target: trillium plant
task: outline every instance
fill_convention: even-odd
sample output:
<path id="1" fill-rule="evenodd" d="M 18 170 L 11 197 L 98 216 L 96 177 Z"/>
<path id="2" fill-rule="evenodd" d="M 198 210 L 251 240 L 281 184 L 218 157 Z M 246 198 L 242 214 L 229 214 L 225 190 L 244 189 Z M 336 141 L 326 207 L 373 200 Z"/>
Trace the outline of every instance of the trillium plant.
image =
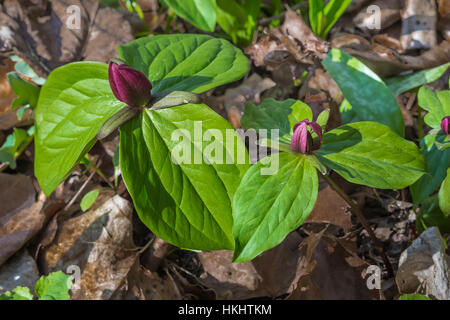
<path id="1" fill-rule="evenodd" d="M 96 142 L 120 128 L 120 165 L 123 179 L 140 218 L 147 227 L 159 237 L 183 249 L 200 250 L 234 249 L 234 262 L 248 261 L 278 244 L 292 231 L 299 227 L 312 211 L 318 195 L 318 180 L 321 176 L 346 200 L 371 235 L 376 239 L 354 203 L 329 176 L 330 171 L 334 171 L 348 181 L 380 189 L 400 189 L 413 185 L 425 172 L 425 159 L 415 144 L 404 139 L 388 125 L 369 121 L 352 123 L 326 132 L 329 110 L 325 111 L 314 121 L 311 109 L 304 103 L 294 100 L 278 101 L 267 98 L 259 107 L 247 102 L 241 125 L 249 132 L 255 130 L 260 138 L 259 143 L 271 148 L 271 154 L 252 164 L 247 150 L 238 132 L 224 119 L 203 103 L 200 94 L 213 88 L 241 79 L 249 71 L 249 62 L 242 52 L 227 41 L 206 35 L 183 34 L 146 37 L 118 47 L 119 59 L 106 64 L 93 62 L 72 63 L 56 69 L 51 73 L 41 90 L 36 111 L 35 173 L 44 192 L 48 195 L 66 178 Z M 268 166 L 276 170 L 264 171 Z M 271 133 L 264 137 L 263 131 Z"/>

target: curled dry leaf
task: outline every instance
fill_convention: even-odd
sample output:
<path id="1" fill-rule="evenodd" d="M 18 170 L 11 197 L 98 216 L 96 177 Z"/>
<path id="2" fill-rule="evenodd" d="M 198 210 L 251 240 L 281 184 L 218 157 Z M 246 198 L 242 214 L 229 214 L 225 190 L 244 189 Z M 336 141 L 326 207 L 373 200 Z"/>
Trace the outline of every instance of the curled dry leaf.
<path id="1" fill-rule="evenodd" d="M 313 234 L 303 241 L 301 246 L 302 258 L 299 264 L 299 268 L 298 272 L 300 276 L 295 289 L 289 297 L 290 300 L 307 300 L 311 299 L 336 300 L 366 300 L 379 299 L 379 294 L 378 290 L 369 290 L 365 279 L 365 271 L 369 265 L 358 257 L 356 253 L 356 244 L 348 240 L 337 239 L 327 234 L 324 230 L 317 234 Z"/>
<path id="2" fill-rule="evenodd" d="M 298 272 L 299 268 L 299 262 L 302 254 L 298 249 L 303 238 L 296 232 L 291 232 L 281 244 L 274 248 L 263 253 L 251 261 L 242 263 L 231 263 L 233 251 L 226 251 L 202 252 L 198 254 L 203 267 L 204 273 L 199 280 L 201 284 L 214 290 L 218 299 L 247 299 L 261 297 L 266 297 L 277 298 L 287 294 L 291 293 L 300 275 Z"/>
<path id="3" fill-rule="evenodd" d="M 132 205 L 126 200 L 108 190 L 101 193 L 89 211 L 78 216 L 63 221 L 60 225 L 55 238 L 52 244 L 41 250 L 40 260 L 42 268 L 45 274 L 59 270 L 66 270 L 70 266 L 80 267 L 81 275 L 80 283 L 72 288 L 72 299 L 109 299 L 124 280 L 135 262 L 138 254 L 132 238 Z"/>
<path id="4" fill-rule="evenodd" d="M 295 65 L 301 64 L 310 65 L 314 64 L 325 57 L 330 47 L 329 43 L 317 37 L 303 21 L 302 18 L 293 11 L 288 8 L 285 18 L 284 24 L 277 28 L 271 29 L 271 34 L 263 37 L 255 44 L 246 49 L 246 53 L 250 55 L 253 61 L 256 66 L 263 66 L 271 71 L 277 68 L 284 63 L 292 64 L 295 71 Z M 297 74 L 298 72 L 293 72 L 293 74 Z"/>
<path id="5" fill-rule="evenodd" d="M 7 0 L 0 3 L 0 18 L 2 29 L 0 36 L 0 52 L 17 54 L 25 60 L 40 76 L 45 77 L 53 69 L 67 63 L 81 60 L 106 62 L 112 57 L 116 57 L 116 46 L 134 40 L 132 25 L 127 20 L 128 15 L 123 11 L 101 6 L 98 1 L 88 0 L 73 0 L 69 1 L 57 0 L 25 0 L 21 1 Z"/>

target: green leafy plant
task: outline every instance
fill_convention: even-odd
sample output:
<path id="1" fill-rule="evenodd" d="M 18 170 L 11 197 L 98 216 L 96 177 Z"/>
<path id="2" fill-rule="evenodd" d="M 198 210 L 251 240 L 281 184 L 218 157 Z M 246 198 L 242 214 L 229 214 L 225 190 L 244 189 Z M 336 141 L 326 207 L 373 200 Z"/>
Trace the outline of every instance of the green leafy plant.
<path id="1" fill-rule="evenodd" d="M 198 100 L 198 94 L 213 88 L 242 78 L 249 69 L 248 61 L 241 51 L 225 40 L 203 35 L 184 34 L 180 35 L 162 35 L 139 39 L 118 48 L 119 55 L 128 65 L 111 62 L 109 68 L 106 64 L 91 62 L 72 63 L 56 69 L 51 73 L 41 91 L 36 112 L 35 173 L 44 192 L 49 195 L 84 157 L 97 140 L 99 132 L 102 136 L 120 126 L 120 164 L 123 178 L 141 219 L 153 232 L 163 239 L 183 248 L 202 250 L 235 248 L 232 233 L 232 199 L 242 177 L 248 167 L 249 162 L 228 164 L 213 164 L 207 145 L 199 145 L 190 138 L 196 131 L 196 123 L 201 123 L 204 130 L 213 129 L 225 135 L 227 130 L 234 130 L 228 122 Z M 244 158 L 248 157 L 243 143 L 236 134 L 234 147 L 217 141 L 216 150 L 226 157 L 237 159 L 239 150 L 244 150 Z M 186 163 L 174 163 L 171 158 L 179 143 L 172 139 L 172 133 L 178 129 L 188 151 L 184 155 L 190 158 Z M 206 160 L 198 164 L 195 160 L 199 154 Z"/>
<path id="2" fill-rule="evenodd" d="M 344 13 L 347 8 L 350 4 L 352 0 L 331 0 L 325 5 L 325 0 L 309 0 L 309 16 L 311 28 L 314 33 L 325 40 L 329 32 L 333 26 L 337 21 Z"/>
<path id="3" fill-rule="evenodd" d="M 261 0 L 238 0 L 234 1 L 224 0 L 185 0 L 181 1 L 175 0 L 163 0 L 162 2 L 173 10 L 179 16 L 198 28 L 209 32 L 213 32 L 217 22 L 225 33 L 229 35 L 234 44 L 245 46 L 249 45 L 252 41 L 254 32 L 257 27 L 257 21 L 261 7 Z"/>
<path id="4" fill-rule="evenodd" d="M 319 116 L 322 125 L 312 121 L 312 113 L 307 105 L 293 101 L 280 102 L 270 101 L 271 108 L 266 107 L 263 101 L 262 108 L 254 108 L 251 104 L 247 104 L 242 123 L 245 129 L 251 129 L 247 124 L 257 129 L 272 129 L 278 125 L 283 136 L 280 140 L 278 149 L 283 151 L 261 160 L 249 169 L 243 178 L 234 198 L 233 204 L 234 208 L 233 216 L 234 220 L 233 232 L 236 243 L 233 261 L 238 262 L 250 260 L 262 252 L 279 244 L 287 234 L 300 226 L 314 207 L 318 191 L 318 173 L 347 200 L 355 211 L 355 206 L 345 193 L 326 175 L 327 167 L 351 182 L 381 189 L 402 189 L 412 184 L 424 174 L 425 164 L 423 157 L 414 143 L 405 140 L 387 126 L 374 122 L 359 122 L 346 125 L 322 134 L 326 123 L 327 114 Z M 273 175 L 262 175 L 260 169 L 274 165 L 280 169 Z M 286 139 L 285 132 L 291 140 L 291 145 L 285 143 Z M 275 124 L 270 118 L 282 123 Z"/>
<path id="5" fill-rule="evenodd" d="M 42 276 L 37 282 L 35 286 L 35 290 L 38 300 L 70 300 L 69 291 L 72 285 L 72 277 L 66 274 L 61 271 L 51 273 L 47 276 Z M 1 295 L 0 296 L 0 300 L 33 300 L 34 297 L 29 288 L 23 287 L 18 287 L 9 292 L 7 292 Z"/>
<path id="6" fill-rule="evenodd" d="M 432 300 L 432 299 L 424 295 L 418 294 L 406 294 L 401 296 L 400 296 L 398 300 Z"/>
<path id="7" fill-rule="evenodd" d="M 419 91 L 418 96 L 419 109 L 425 109 L 427 113 L 424 118 L 424 121 L 431 129 L 428 133 L 421 141 L 421 149 L 427 164 L 427 174 L 420 179 L 410 187 L 413 201 L 416 206 L 421 205 L 419 213 L 419 227 L 424 228 L 432 226 L 438 226 L 444 232 L 450 229 L 450 161 L 449 122 L 450 122 L 450 90 L 435 92 L 426 87 L 422 87 Z M 421 111 L 419 110 L 419 116 L 421 119 Z M 435 191 L 437 194 L 430 197 Z"/>

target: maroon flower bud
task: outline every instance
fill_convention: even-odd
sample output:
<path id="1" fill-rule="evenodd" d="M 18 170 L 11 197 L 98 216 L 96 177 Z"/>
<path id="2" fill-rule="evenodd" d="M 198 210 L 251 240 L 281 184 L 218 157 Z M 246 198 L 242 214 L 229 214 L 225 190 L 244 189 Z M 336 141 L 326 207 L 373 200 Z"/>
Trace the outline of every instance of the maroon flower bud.
<path id="1" fill-rule="evenodd" d="M 109 64 L 109 80 L 112 91 L 117 99 L 127 104 L 128 106 L 136 108 L 140 107 L 144 107 L 148 105 L 151 99 L 151 93 L 152 85 L 145 75 L 141 72 L 125 64 L 118 64 L 112 61 Z"/>
<path id="2" fill-rule="evenodd" d="M 441 124 L 441 128 L 443 132 L 447 135 L 449 135 L 449 128 L 450 116 L 447 116 L 443 118 Z"/>
<path id="3" fill-rule="evenodd" d="M 306 119 L 294 125 L 293 132 L 293 136 L 291 140 L 291 146 L 294 151 L 304 154 L 309 153 L 310 151 L 319 149 L 322 143 L 322 130 L 320 126 L 315 122 L 311 122 Z M 318 142 L 314 145 L 311 134 L 308 129 L 308 127 L 317 134 L 318 138 Z"/>

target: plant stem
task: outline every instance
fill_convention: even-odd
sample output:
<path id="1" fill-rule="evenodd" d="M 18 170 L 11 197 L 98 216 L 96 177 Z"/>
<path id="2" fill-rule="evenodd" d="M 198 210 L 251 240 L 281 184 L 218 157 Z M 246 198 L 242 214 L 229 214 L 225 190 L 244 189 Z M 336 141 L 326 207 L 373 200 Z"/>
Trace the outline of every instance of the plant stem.
<path id="1" fill-rule="evenodd" d="M 419 142 L 423 139 L 424 135 L 423 126 L 422 112 L 422 108 L 419 106 L 417 107 L 418 125 L 418 130 Z"/>
<path id="2" fill-rule="evenodd" d="M 14 154 L 13 159 L 14 157 L 14 162 L 19 157 L 30 144 L 34 139 L 34 134 L 33 134 L 29 136 L 28 136 L 18 149 Z M 1 166 L 0 167 L 0 172 L 2 172 L 8 168 L 9 167 L 9 163 L 5 163 Z"/>
<path id="3" fill-rule="evenodd" d="M 109 186 L 110 187 L 114 190 L 116 189 L 111 183 L 102 171 L 89 159 L 88 154 L 86 154 L 84 158 L 86 160 L 88 167 L 92 168 Z"/>
<path id="4" fill-rule="evenodd" d="M 351 210 L 357 217 L 366 231 L 367 231 L 372 241 L 383 260 L 387 269 L 388 273 L 390 277 L 394 276 L 393 269 L 391 264 L 384 250 L 383 245 L 379 239 L 377 238 L 366 219 L 361 211 L 358 207 L 356 203 L 339 187 L 331 177 L 324 175 L 318 171 L 319 174 L 325 179 L 332 189 L 338 193 L 341 198 L 349 204 Z"/>

